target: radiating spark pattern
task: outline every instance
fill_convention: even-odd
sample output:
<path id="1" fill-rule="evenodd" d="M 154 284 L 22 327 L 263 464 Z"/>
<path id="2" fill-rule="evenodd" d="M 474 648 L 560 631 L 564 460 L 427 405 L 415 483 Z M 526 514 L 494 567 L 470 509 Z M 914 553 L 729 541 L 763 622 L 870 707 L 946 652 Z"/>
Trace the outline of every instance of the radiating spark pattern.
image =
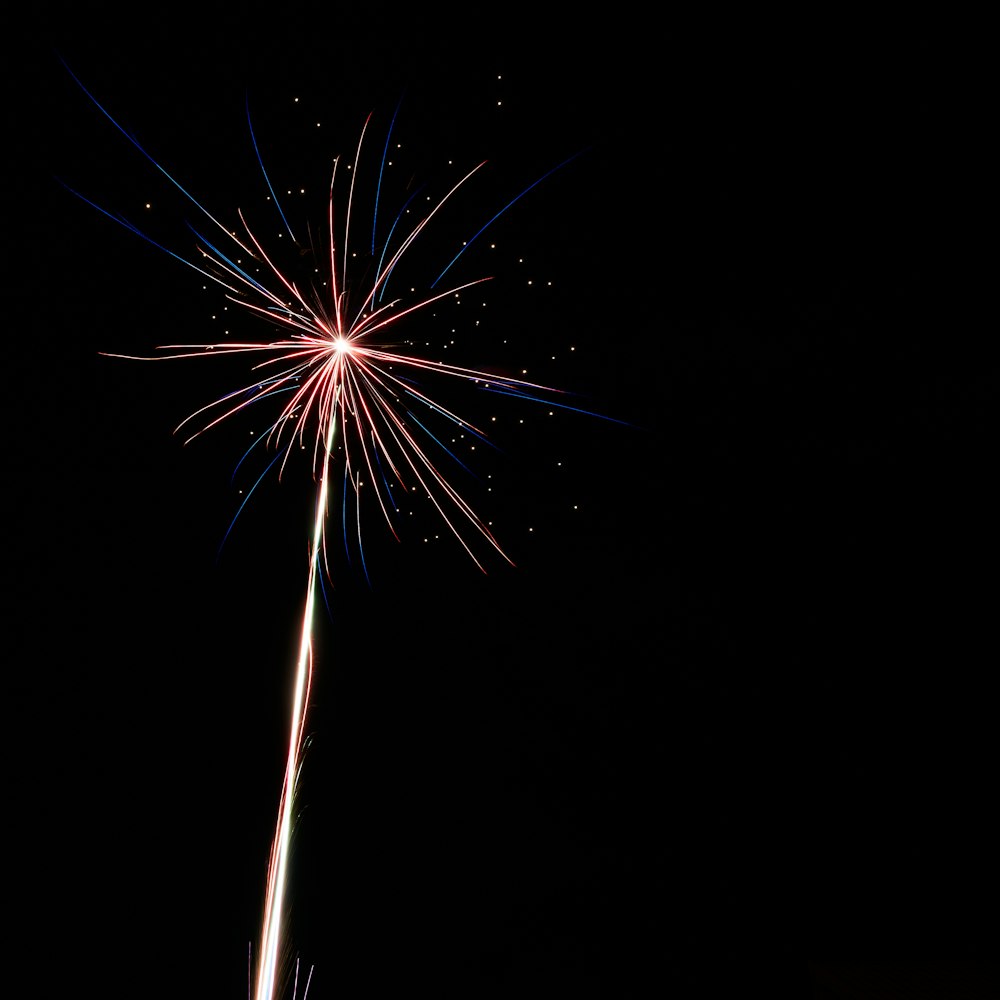
<path id="1" fill-rule="evenodd" d="M 371 494 L 394 535 L 397 509 L 394 493 L 418 489 L 430 500 L 452 535 L 480 569 L 489 550 L 510 562 L 490 530 L 433 459 L 441 451 L 451 453 L 424 423 L 432 415 L 480 438 L 483 432 L 420 388 L 428 376 L 443 377 L 522 399 L 551 399 L 555 389 L 397 351 L 393 339 L 402 322 L 488 279 L 482 278 L 438 290 L 443 278 L 458 258 L 454 255 L 423 296 L 395 297 L 389 293 L 390 279 L 438 213 L 483 166 L 481 162 L 444 190 L 413 223 L 401 210 L 384 244 L 366 255 L 367 275 L 356 281 L 348 263 L 358 169 L 369 121 L 362 128 L 345 193 L 338 184 L 341 159 L 334 160 L 326 212 L 325 283 L 302 286 L 278 266 L 239 210 L 240 230 L 231 232 L 196 200 L 79 84 L 120 132 L 187 198 L 222 235 L 212 238 L 195 230 L 198 254 L 192 261 L 163 247 L 122 217 L 94 207 L 222 287 L 227 298 L 263 320 L 277 333 L 269 340 L 164 345 L 154 359 L 249 355 L 253 378 L 246 385 L 207 404 L 181 423 L 189 441 L 232 417 L 271 399 L 279 409 L 265 442 L 278 453 L 280 471 L 296 449 L 308 451 L 317 491 L 285 768 L 267 878 L 266 895 L 254 988 L 255 1000 L 273 1000 L 279 988 L 284 931 L 283 918 L 296 783 L 301 766 L 313 663 L 312 643 L 317 586 L 325 563 L 326 529 L 335 461 L 344 491 L 355 503 L 359 547 L 362 490 Z M 250 135 L 269 189 L 274 194 L 252 128 Z M 276 197 L 274 204 L 290 237 L 292 232 Z M 381 192 L 386 152 L 377 173 Z M 254 261 L 254 272 L 241 262 L 245 257 Z M 346 197 L 342 216 L 337 198 Z M 512 206 L 534 183 L 506 205 Z"/>

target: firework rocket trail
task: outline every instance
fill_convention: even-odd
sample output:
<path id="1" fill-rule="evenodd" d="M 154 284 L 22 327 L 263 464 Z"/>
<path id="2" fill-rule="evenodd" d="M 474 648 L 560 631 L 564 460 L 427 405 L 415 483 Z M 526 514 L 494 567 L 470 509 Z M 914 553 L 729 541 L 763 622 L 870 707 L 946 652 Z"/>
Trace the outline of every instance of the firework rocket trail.
<path id="1" fill-rule="evenodd" d="M 243 237 L 226 228 L 172 176 L 105 109 L 67 66 L 69 73 L 94 104 L 140 153 L 240 251 L 266 267 L 267 285 L 199 231 L 198 264 L 157 243 L 122 216 L 111 213 L 76 191 L 72 192 L 138 236 L 224 288 L 227 298 L 270 322 L 284 334 L 268 342 L 168 345 L 155 359 L 218 356 L 239 353 L 265 355 L 253 370 L 264 376 L 200 409 L 180 425 L 200 418 L 205 422 L 187 441 L 256 403 L 280 395 L 286 401 L 265 439 L 278 451 L 282 470 L 296 442 L 305 449 L 306 427 L 313 426 L 312 470 L 318 484 L 284 774 L 270 859 L 254 993 L 256 1000 L 273 1000 L 277 990 L 296 782 L 301 768 L 313 665 L 312 642 L 316 594 L 325 552 L 332 460 L 336 445 L 343 451 L 345 501 L 351 491 L 359 508 L 357 543 L 360 549 L 360 494 L 367 475 L 386 521 L 395 536 L 390 478 L 403 490 L 416 481 L 477 567 L 484 567 L 463 532 L 469 530 L 509 562 L 492 533 L 436 466 L 417 437 L 421 432 L 453 459 L 458 460 L 409 407 L 418 407 L 482 439 L 482 432 L 425 394 L 411 377 L 430 374 L 457 378 L 486 390 L 575 409 L 550 399 L 551 390 L 536 384 L 399 353 L 378 346 L 378 337 L 405 317 L 489 279 L 483 278 L 441 291 L 433 291 L 464 250 L 509 207 L 568 160 L 538 178 L 480 228 L 429 286 L 433 294 L 399 309 L 399 299 L 385 299 L 390 275 L 438 211 L 484 164 L 470 170 L 395 244 L 390 243 L 409 201 L 394 222 L 360 307 L 348 301 L 348 244 L 357 170 L 352 174 L 340 239 L 335 223 L 334 198 L 338 159 L 333 162 L 328 213 L 330 291 L 305 293 L 277 268 L 239 211 Z M 264 177 L 289 236 L 297 243 L 269 181 L 251 124 L 251 138 Z M 358 165 L 368 121 L 359 137 L 354 166 Z M 381 190 L 385 161 L 384 151 L 378 179 Z M 375 256 L 374 220 L 371 255 Z"/>
<path id="2" fill-rule="evenodd" d="M 282 910 L 287 872 L 288 854 L 292 829 L 294 791 L 305 737 L 305 725 L 312 671 L 312 635 L 316 590 L 328 496 L 328 463 L 337 424 L 331 420 L 325 443 L 324 469 L 317 498 L 305 605 L 303 616 L 298 657 L 295 672 L 293 704 L 288 748 L 277 822 L 269 864 L 256 993 L 257 1000 L 269 1000 L 274 994 L 281 940 Z"/>

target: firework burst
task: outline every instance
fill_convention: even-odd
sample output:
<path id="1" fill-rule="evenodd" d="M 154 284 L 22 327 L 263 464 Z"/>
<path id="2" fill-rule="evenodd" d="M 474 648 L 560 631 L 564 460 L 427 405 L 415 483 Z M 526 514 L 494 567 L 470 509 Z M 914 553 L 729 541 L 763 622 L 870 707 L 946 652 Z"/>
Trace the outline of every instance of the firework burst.
<path id="1" fill-rule="evenodd" d="M 265 246 L 241 209 L 234 230 L 222 224 L 141 146 L 74 77 L 100 111 L 199 212 L 207 228 L 191 227 L 197 243 L 190 257 L 172 251 L 124 218 L 77 194 L 107 216 L 222 288 L 226 298 L 262 321 L 272 335 L 267 339 L 165 345 L 141 360 L 247 356 L 250 378 L 189 416 L 178 428 L 189 441 L 236 416 L 273 403 L 269 427 L 257 441 L 273 453 L 266 466 L 280 474 L 294 453 L 306 453 L 317 487 L 285 768 L 268 873 L 264 914 L 253 989 L 256 1000 L 272 1000 L 281 989 L 285 930 L 283 923 L 296 784 L 301 767 L 313 664 L 313 623 L 318 590 L 326 565 L 326 537 L 332 492 L 340 490 L 345 539 L 364 561 L 362 511 L 374 508 L 396 537 L 401 495 L 425 496 L 456 541 L 481 570 L 489 553 L 510 562 L 487 524 L 465 500 L 442 467 L 445 462 L 463 464 L 435 428 L 444 426 L 477 440 L 486 438 L 482 429 L 433 397 L 426 384 L 446 380 L 484 391 L 573 409 L 557 391 L 524 380 L 446 363 L 402 349 L 405 327 L 437 304 L 457 298 L 490 278 L 451 283 L 450 272 L 457 260 L 494 220 L 563 163 L 532 183 L 490 216 L 441 266 L 422 294 L 409 286 L 401 293 L 399 276 L 427 230 L 485 165 L 478 163 L 428 197 L 419 213 L 410 194 L 390 220 L 380 241 L 376 239 L 391 124 L 381 153 L 370 155 L 378 180 L 370 207 L 371 231 L 360 238 L 358 166 L 366 157 L 370 117 L 361 130 L 351 163 L 337 157 L 331 171 L 322 239 L 297 240 L 272 187 L 251 126 L 250 133 L 274 207 L 301 260 L 324 262 L 305 278 L 288 271 Z"/>

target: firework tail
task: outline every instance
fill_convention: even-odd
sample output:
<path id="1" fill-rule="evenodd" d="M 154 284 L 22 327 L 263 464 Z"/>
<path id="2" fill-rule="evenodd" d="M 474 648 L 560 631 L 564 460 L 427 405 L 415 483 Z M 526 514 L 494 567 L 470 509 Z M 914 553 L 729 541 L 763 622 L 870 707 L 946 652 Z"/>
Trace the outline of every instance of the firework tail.
<path id="1" fill-rule="evenodd" d="M 284 901 L 295 800 L 295 788 L 300 771 L 312 672 L 313 621 L 328 500 L 329 462 L 337 427 L 335 402 L 325 437 L 325 450 L 315 512 L 306 596 L 302 620 L 289 730 L 289 741 L 276 828 L 271 850 L 255 990 L 255 1000 L 269 1000 L 273 997 L 280 956 L 284 915 Z"/>

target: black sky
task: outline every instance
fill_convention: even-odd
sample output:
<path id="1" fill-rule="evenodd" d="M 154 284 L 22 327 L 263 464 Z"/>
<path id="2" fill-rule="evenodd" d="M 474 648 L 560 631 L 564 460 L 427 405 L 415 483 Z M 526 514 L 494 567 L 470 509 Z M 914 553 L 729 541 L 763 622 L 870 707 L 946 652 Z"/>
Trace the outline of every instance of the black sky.
<path id="1" fill-rule="evenodd" d="M 534 25 L 508 11 L 453 22 L 383 16 L 68 20 L 58 13 L 25 40 L 8 163 L 15 235 L 8 306 L 12 568 L 8 810 L 19 841 L 14 884 L 28 977 L 52 988 L 97 976 L 105 996 L 242 996 L 246 947 L 255 934 L 282 761 L 287 689 L 305 573 L 308 506 L 302 480 L 259 495 L 218 557 L 236 499 L 228 481 L 242 441 L 234 433 L 182 448 L 172 428 L 220 387 L 202 366 L 144 366 L 98 355 L 209 335 L 208 301 L 184 269 L 69 194 L 55 178 L 126 211 L 166 185 L 67 78 L 59 54 L 170 169 L 226 214 L 260 194 L 242 113 L 247 92 L 272 124 L 301 93 L 337 139 L 281 137 L 279 163 L 349 150 L 366 113 L 410 115 L 415 158 L 442 149 L 491 160 L 496 196 L 583 150 L 504 220 L 503 239 L 555 282 L 549 298 L 506 283 L 490 314 L 541 371 L 632 427 L 567 416 L 503 430 L 495 513 L 518 567 L 479 574 L 455 547 L 371 543 L 372 587 L 355 575 L 336 587 L 321 638 L 292 897 L 296 946 L 317 968 L 312 996 L 381 996 L 419 987 L 443 996 L 736 996 L 763 985 L 771 997 L 812 997 L 831 962 L 992 958 L 997 881 L 988 804 L 995 749 L 989 702 L 990 429 L 991 374 L 981 358 L 981 332 L 955 322 L 944 193 L 958 131 L 942 79 L 948 52 L 929 28 L 887 33 L 856 25 Z"/>

